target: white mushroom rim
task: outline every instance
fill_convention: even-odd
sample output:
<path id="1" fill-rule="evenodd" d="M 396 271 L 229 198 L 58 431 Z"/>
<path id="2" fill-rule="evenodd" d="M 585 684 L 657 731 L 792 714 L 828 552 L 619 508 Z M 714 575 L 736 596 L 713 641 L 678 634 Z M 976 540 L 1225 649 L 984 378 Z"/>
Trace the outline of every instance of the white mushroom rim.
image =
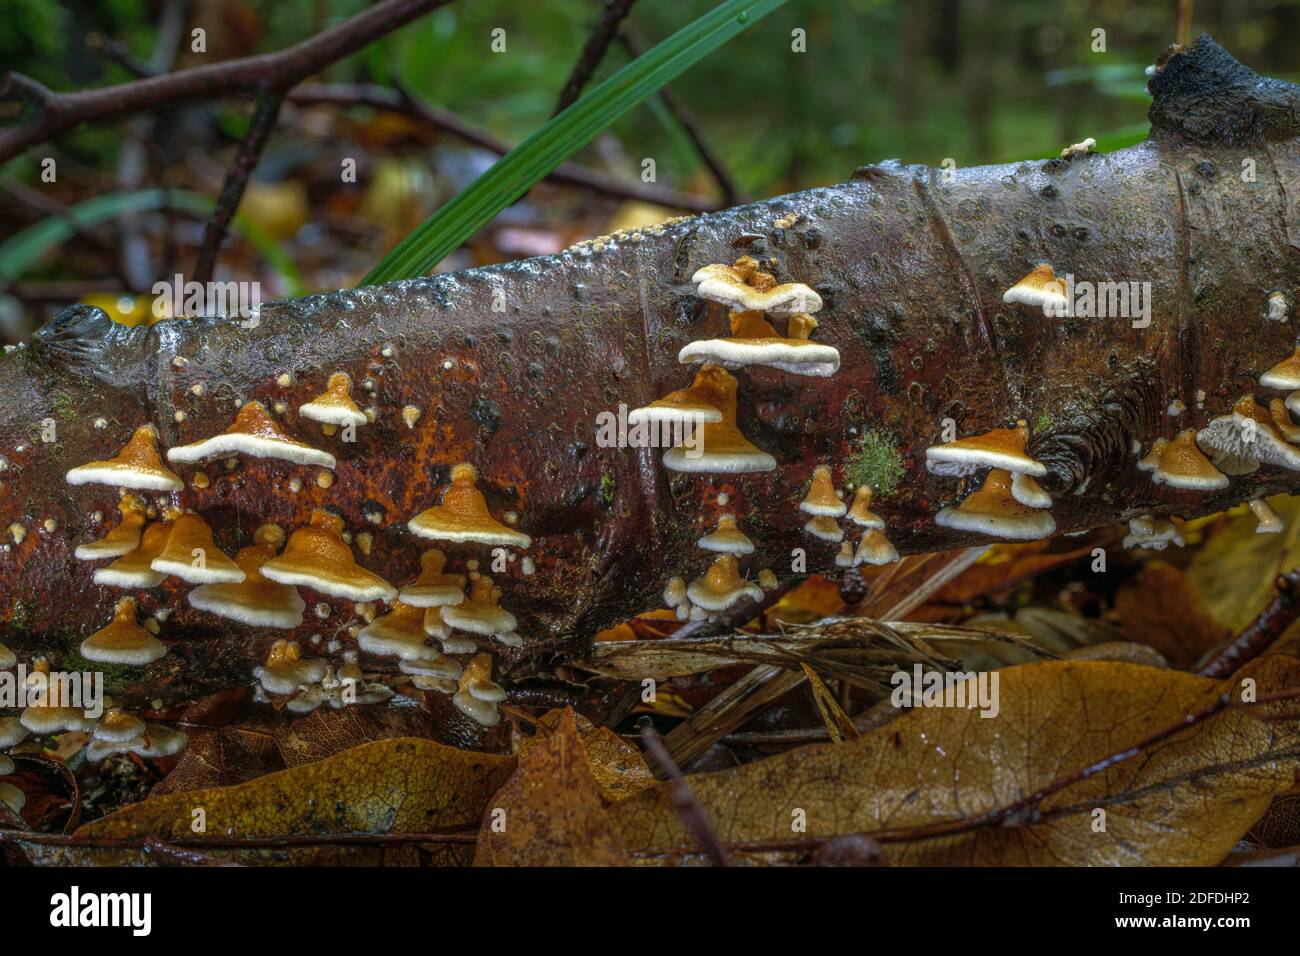
<path id="1" fill-rule="evenodd" d="M 684 364 L 714 362 L 730 369 L 741 368 L 750 365 L 773 367 L 793 374 L 818 377 L 830 377 L 838 371 L 840 364 L 840 354 L 836 348 L 820 343 L 803 340 L 788 340 L 758 341 L 746 339 L 720 338 L 690 342 L 679 351 L 678 361 Z"/>

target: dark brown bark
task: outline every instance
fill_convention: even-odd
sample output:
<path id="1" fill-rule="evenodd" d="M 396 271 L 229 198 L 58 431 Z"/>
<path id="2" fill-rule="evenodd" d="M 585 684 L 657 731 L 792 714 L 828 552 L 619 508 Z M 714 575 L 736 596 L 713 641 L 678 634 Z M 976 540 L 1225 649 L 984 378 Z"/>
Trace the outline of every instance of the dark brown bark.
<path id="1" fill-rule="evenodd" d="M 260 522 L 300 527 L 314 506 L 337 508 L 352 531 L 373 531 L 375 547 L 361 562 L 399 585 L 412 579 L 422 547 L 405 522 L 439 499 L 452 463 L 474 461 L 494 512 L 517 511 L 537 573 L 525 577 L 518 560 L 497 577 L 527 645 L 497 654 L 508 677 L 580 652 L 597 628 L 653 605 L 668 576 L 697 577 L 709 563 L 694 541 L 730 510 L 758 545 L 745 571 L 769 567 L 788 579 L 791 548 L 806 548 L 809 571 L 832 571 L 835 547 L 808 537 L 798 505 L 814 465 L 830 463 L 841 486 L 866 433 L 896 444 L 903 477 L 877 504 L 901 553 L 960 547 L 982 539 L 937 528 L 932 516 L 971 487 L 924 471 L 924 448 L 939 442 L 942 418 L 953 417 L 964 436 L 1024 418 L 1037 424 L 1029 451 L 1046 464 L 1058 530 L 1068 533 L 1143 513 L 1201 515 L 1262 494 L 1300 489 L 1300 474 L 1265 466 L 1211 495 L 1172 490 L 1137 470 L 1135 448 L 1225 412 L 1241 394 L 1267 395 L 1256 379 L 1294 349 L 1294 325 L 1265 319 L 1268 294 L 1300 295 L 1300 166 L 1295 87 L 1256 78 L 1206 39 L 1154 77 L 1153 139 L 1121 153 L 958 171 L 950 184 L 935 170 L 891 164 L 861 168 L 849 182 L 677 222 L 638 241 L 618 237 L 558 256 L 267 305 L 254 328 L 222 318 L 166 322 L 149 329 L 114 328 L 96 309 L 67 310 L 27 347 L 1 359 L 0 529 L 19 521 L 28 537 L 0 557 L 0 640 L 26 657 L 42 652 L 75 665 L 77 643 L 105 621 L 120 592 L 97 587 L 73 547 L 100 534 L 89 513 L 115 514 L 115 489 L 65 485 L 68 468 L 116 453 L 135 426 L 154 421 L 167 448 L 224 430 L 242 398 L 297 406 L 317 395 L 334 369 L 375 382 L 376 420 L 345 445 L 289 412 L 283 419 L 291 433 L 338 456 L 337 482 L 320 490 L 306 468 L 247 458 L 232 472 L 210 467 L 211 487 L 149 498 L 197 509 L 229 552 L 245 545 Z M 658 451 L 596 447 L 596 412 L 645 404 L 692 379 L 675 355 L 687 341 L 724 334 L 726 314 L 693 296 L 692 272 L 745 252 L 769 260 L 782 278 L 808 282 L 826 301 L 815 337 L 840 349 L 841 370 L 825 380 L 754 367 L 740 372 L 740 428 L 779 462 L 773 473 L 732 477 L 665 472 Z M 172 580 L 140 597 L 143 610 L 172 609 L 161 635 L 173 648 L 139 679 L 151 695 L 176 696 L 249 679 L 249 664 L 275 636 L 195 613 Z M 1081 279 L 1152 282 L 1152 324 L 1135 329 L 1127 319 L 1047 319 L 1037 310 L 1002 304 L 1001 294 L 1042 260 Z M 351 606 L 338 600 L 328 621 L 309 617 L 295 638 L 346 636 Z M 60 440 L 42 445 L 35 423 L 55 418 Z M 488 548 L 451 548 L 455 560 L 489 560 Z M 424 410 L 414 430 L 400 416 L 407 403 Z M 1242 160 L 1255 160 L 1256 181 L 1242 182 Z M 1175 397 L 1188 407 L 1179 419 L 1164 412 Z"/>

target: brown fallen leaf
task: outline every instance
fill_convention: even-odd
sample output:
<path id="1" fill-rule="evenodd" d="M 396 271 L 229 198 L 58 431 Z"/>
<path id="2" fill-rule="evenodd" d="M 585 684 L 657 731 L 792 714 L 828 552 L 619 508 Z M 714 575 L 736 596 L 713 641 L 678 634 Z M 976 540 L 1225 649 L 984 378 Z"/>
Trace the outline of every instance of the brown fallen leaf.
<path id="1" fill-rule="evenodd" d="M 442 832 L 476 827 L 490 798 L 514 770 L 514 758 L 465 751 L 424 740 L 407 738 L 381 741 L 356 747 L 337 755 L 231 787 L 197 790 L 151 798 L 77 829 L 74 838 L 153 838 L 164 843 L 197 843 L 205 837 L 192 829 L 198 809 L 202 811 L 207 835 L 214 839 L 307 835 L 324 839 L 330 834 L 386 834 Z M 227 849 L 199 847 L 213 858 L 249 864 L 278 865 L 465 865 L 473 858 L 469 843 L 434 843 L 387 845 L 321 844 L 317 845 Z M 33 863 L 56 865 L 117 865 L 156 862 L 158 858 L 134 849 L 71 847 L 25 843 L 22 847 Z"/>
<path id="2" fill-rule="evenodd" d="M 313 762 L 371 741 L 401 737 L 433 737 L 435 724 L 431 715 L 418 708 L 370 707 L 324 707 L 300 717 L 254 702 L 249 688 L 241 687 L 209 696 L 187 708 L 180 721 L 190 738 L 174 769 L 152 790 L 154 795 L 238 784 L 273 772 Z"/>
<path id="3" fill-rule="evenodd" d="M 521 750 L 517 770 L 487 804 L 474 855 L 475 866 L 624 866 L 628 862 L 608 817 L 572 710 L 566 708 L 558 713 L 553 731 L 535 739 L 530 747 Z"/>
<path id="4" fill-rule="evenodd" d="M 1115 763 L 1046 797 L 1039 806 L 1041 817 L 1025 814 L 1010 823 L 909 840 L 898 831 L 975 820 L 1140 743 L 1214 701 L 1226 689 L 1237 686 L 1174 671 L 1113 662 L 1052 661 L 1001 670 L 999 715 L 983 719 L 977 710 L 932 707 L 913 710 L 854 741 L 809 746 L 731 770 L 688 777 L 691 789 L 726 844 L 793 842 L 853 833 L 875 835 L 882 845 L 887 864 L 1151 865 L 1209 865 L 1221 862 L 1269 805 L 1275 793 L 1291 789 L 1300 768 L 1300 723 L 1293 705 L 1284 720 L 1265 721 L 1241 709 L 1229 710 L 1148 747 L 1139 758 Z M 663 784 L 609 808 L 615 828 L 628 852 L 655 860 L 673 859 L 668 851 L 690 844 Z M 1261 695 L 1300 684 L 1300 661 L 1272 657 L 1253 670 Z M 792 826 L 806 820 L 806 834 Z"/>
<path id="5" fill-rule="evenodd" d="M 638 749 L 624 740 L 607 727 L 596 727 L 585 717 L 566 708 L 547 711 L 537 722 L 546 731 L 555 732 L 570 713 L 588 758 L 592 773 L 603 799 L 607 802 L 614 802 L 632 795 L 654 784 L 655 780 Z M 521 758 L 546 739 L 542 732 L 521 742 L 519 754 Z"/>
<path id="6" fill-rule="evenodd" d="M 1197 590 L 1183 571 L 1163 561 L 1151 560 L 1119 589 L 1110 618 L 1126 639 L 1157 649 L 1176 668 L 1191 668 L 1207 652 L 1221 645 L 1231 635 L 1229 629 L 1215 620 L 1204 606 Z"/>

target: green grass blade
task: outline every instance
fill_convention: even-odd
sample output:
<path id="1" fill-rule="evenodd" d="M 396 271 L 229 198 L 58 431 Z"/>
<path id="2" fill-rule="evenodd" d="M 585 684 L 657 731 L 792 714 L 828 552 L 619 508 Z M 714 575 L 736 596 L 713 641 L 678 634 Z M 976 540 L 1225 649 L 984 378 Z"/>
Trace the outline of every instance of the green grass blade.
<path id="1" fill-rule="evenodd" d="M 67 241 L 81 231 L 126 214 L 171 208 L 206 217 L 212 213 L 214 201 L 211 197 L 187 191 L 154 188 L 99 196 L 69 208 L 68 216 L 50 216 L 17 233 L 0 245 L 0 286 L 13 282 L 36 265 L 49 250 Z M 305 291 L 300 274 L 282 247 L 259 227 L 237 215 L 232 223 L 232 229 L 249 241 L 267 263 L 285 281 L 290 296 L 301 296 Z"/>
<path id="2" fill-rule="evenodd" d="M 442 260 L 621 115 L 658 90 L 708 54 L 786 1 L 782 0 L 727 0 L 615 73 L 522 142 L 414 230 L 376 265 L 361 284 L 373 284 L 426 275 Z"/>

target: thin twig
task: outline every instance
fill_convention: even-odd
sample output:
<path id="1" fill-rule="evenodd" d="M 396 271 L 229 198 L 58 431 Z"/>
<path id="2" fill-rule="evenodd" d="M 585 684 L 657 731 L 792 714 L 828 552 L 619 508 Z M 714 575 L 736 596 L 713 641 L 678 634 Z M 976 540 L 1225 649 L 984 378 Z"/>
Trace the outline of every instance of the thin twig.
<path id="1" fill-rule="evenodd" d="M 730 866 L 730 860 L 706 812 L 696 799 L 681 772 L 654 728 L 647 724 L 642 730 L 642 739 L 652 759 L 671 780 L 671 802 L 684 827 L 689 831 L 715 866 Z"/>
<path id="2" fill-rule="evenodd" d="M 267 90 L 258 95 L 247 132 L 228 171 L 211 218 L 209 219 L 199 251 L 192 280 L 204 284 L 212 278 L 218 253 L 253 171 L 274 127 L 284 98 L 282 92 Z"/>
<path id="3" fill-rule="evenodd" d="M 512 147 L 451 111 L 424 101 L 407 91 L 367 84 L 313 84 L 302 84 L 288 94 L 288 100 L 298 106 L 315 105 L 363 106 L 405 116 L 500 155 L 505 155 Z M 629 182 L 571 163 L 563 163 L 547 175 L 547 181 L 573 186 L 613 198 L 634 200 L 690 212 L 710 212 L 721 208 L 719 203 L 705 198 L 658 187 Z"/>
<path id="4" fill-rule="evenodd" d="M 1111 753 L 1065 776 L 1058 778 L 1036 791 L 1018 800 L 991 809 L 975 816 L 937 822 L 913 827 L 864 831 L 862 835 L 881 843 L 901 843 L 953 837 L 994 827 L 1013 827 L 1028 823 L 1039 823 L 1081 811 L 1078 806 L 1061 806 L 1045 812 L 1040 810 L 1042 802 L 1051 796 L 1148 751 L 1153 746 L 1218 715 L 1229 709 L 1248 709 L 1270 703 L 1300 699 L 1300 687 L 1260 697 L 1249 704 L 1235 701 L 1230 692 L 1221 693 L 1207 708 L 1189 714 L 1125 749 Z M 790 839 L 725 843 L 726 848 L 738 853 L 801 852 L 816 850 L 833 836 Z M 694 847 L 679 846 L 633 851 L 634 856 L 678 856 L 699 853 Z"/>
<path id="5" fill-rule="evenodd" d="M 733 179 L 720 158 L 708 144 L 700 124 L 692 113 L 678 98 L 670 86 L 664 85 L 657 94 L 664 106 L 691 141 L 701 160 L 707 168 L 721 191 L 724 206 L 737 205 L 741 200 L 741 195 Z M 633 60 L 643 53 L 639 44 L 627 30 L 619 34 L 619 41 Z"/>
<path id="6" fill-rule="evenodd" d="M 1226 677 L 1262 653 L 1278 639 L 1300 615 L 1300 571 L 1292 571 L 1278 576 L 1276 583 L 1277 593 L 1260 615 L 1238 634 L 1214 652 L 1198 670 L 1202 676 L 1216 678 Z"/>
<path id="7" fill-rule="evenodd" d="M 553 114 L 558 115 L 575 102 L 598 68 L 617 33 L 620 25 L 629 12 L 635 0 L 605 0 L 604 8 L 593 26 L 586 42 L 562 90 Z"/>
<path id="8" fill-rule="evenodd" d="M 379 38 L 451 0 L 382 0 L 351 18 L 297 44 L 272 53 L 220 62 L 100 88 L 68 93 L 56 92 L 18 71 L 8 73 L 0 90 L 0 99 L 25 102 L 32 110 L 31 121 L 0 131 L 0 164 L 5 162 L 34 145 L 46 141 L 87 122 L 104 123 L 128 114 L 169 104 L 237 95 L 248 96 L 264 90 L 286 91 L 299 82 L 359 50 Z"/>

